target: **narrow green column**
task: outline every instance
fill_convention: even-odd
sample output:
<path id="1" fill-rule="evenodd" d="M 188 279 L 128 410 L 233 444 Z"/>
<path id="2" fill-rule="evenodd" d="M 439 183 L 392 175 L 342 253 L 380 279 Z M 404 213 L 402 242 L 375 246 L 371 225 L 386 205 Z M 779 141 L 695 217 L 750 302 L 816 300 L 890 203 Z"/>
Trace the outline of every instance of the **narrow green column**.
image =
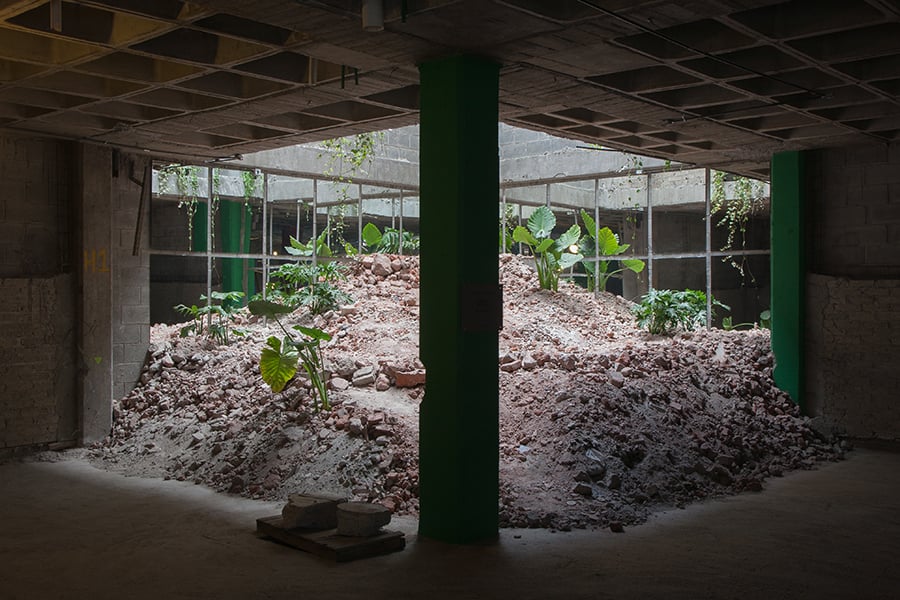
<path id="1" fill-rule="evenodd" d="M 249 251 L 252 216 L 250 207 L 245 207 L 243 202 L 225 200 L 221 200 L 219 208 L 222 242 L 222 251 L 229 253 L 244 253 Z M 222 258 L 222 291 L 226 292 L 235 291 L 244 291 L 248 297 L 254 293 L 251 277 L 245 289 L 244 278 L 247 267 L 247 260 L 236 258 Z"/>
<path id="2" fill-rule="evenodd" d="M 420 534 L 446 542 L 466 543 L 495 538 L 498 533 L 499 466 L 498 333 L 501 308 L 499 299 L 497 249 L 499 178 L 498 153 L 498 95 L 499 65 L 486 59 L 463 56 L 429 62 L 420 66 L 420 185 L 421 201 L 420 356 L 427 369 L 426 393 L 420 409 Z"/>
<path id="3" fill-rule="evenodd" d="M 774 379 L 777 385 L 789 394 L 794 402 L 804 408 L 804 396 L 805 253 L 806 249 L 804 229 L 804 155 L 799 151 L 776 153 L 771 160 L 771 308 L 772 346 L 775 357 Z"/>
<path id="4" fill-rule="evenodd" d="M 206 202 L 197 201 L 195 207 L 195 211 L 191 219 L 191 251 L 196 252 L 206 252 L 207 248 L 207 229 L 208 223 L 207 206 Z"/>

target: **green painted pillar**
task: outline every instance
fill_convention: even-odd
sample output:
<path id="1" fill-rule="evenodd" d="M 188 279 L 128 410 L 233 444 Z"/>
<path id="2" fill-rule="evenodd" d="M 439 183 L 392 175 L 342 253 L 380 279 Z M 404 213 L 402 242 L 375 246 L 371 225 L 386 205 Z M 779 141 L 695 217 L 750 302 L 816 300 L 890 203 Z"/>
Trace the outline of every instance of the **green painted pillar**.
<path id="1" fill-rule="evenodd" d="M 219 218 L 221 226 L 222 251 L 228 253 L 245 253 L 249 251 L 252 218 L 251 207 L 245 207 L 244 202 L 221 200 L 219 204 Z M 247 260 L 238 258 L 222 258 L 221 262 L 222 266 L 222 291 L 226 292 L 235 291 L 244 291 L 248 298 L 255 292 L 251 277 L 245 286 L 244 276 L 247 271 Z"/>
<path id="2" fill-rule="evenodd" d="M 805 210 L 804 186 L 804 154 L 796 151 L 774 154 L 771 163 L 771 329 L 772 346 L 775 357 L 774 377 L 776 384 L 790 395 L 794 402 L 804 408 L 804 395 L 805 254 L 806 250 L 804 227 Z"/>
<path id="3" fill-rule="evenodd" d="M 191 219 L 191 251 L 196 252 L 206 252 L 207 248 L 207 229 L 208 219 L 206 202 L 197 201 L 195 208 L 196 209 Z"/>
<path id="4" fill-rule="evenodd" d="M 420 184 L 421 204 L 420 353 L 427 370 L 426 392 L 420 410 L 420 534 L 446 542 L 467 543 L 498 537 L 499 462 L 498 335 L 501 307 L 498 282 L 497 243 L 499 180 L 498 151 L 498 95 L 499 65 L 486 59 L 464 56 L 426 62 L 420 66 Z"/>

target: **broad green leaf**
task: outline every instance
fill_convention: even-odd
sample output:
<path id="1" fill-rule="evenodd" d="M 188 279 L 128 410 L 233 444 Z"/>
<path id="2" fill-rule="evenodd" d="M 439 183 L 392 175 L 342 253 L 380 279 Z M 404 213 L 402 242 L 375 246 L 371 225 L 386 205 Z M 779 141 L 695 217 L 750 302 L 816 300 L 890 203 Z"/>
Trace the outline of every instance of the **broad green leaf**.
<path id="1" fill-rule="evenodd" d="M 286 246 L 285 249 L 289 254 L 296 256 L 308 256 L 312 254 L 312 249 L 311 245 L 304 244 L 292 236 L 290 236 L 290 246 Z"/>
<path id="2" fill-rule="evenodd" d="M 554 241 L 550 238 L 546 238 L 541 240 L 539 244 L 534 248 L 535 253 L 544 253 L 553 245 Z"/>
<path id="3" fill-rule="evenodd" d="M 558 269 L 568 269 L 576 264 L 584 258 L 581 254 L 574 254 L 566 252 L 559 257 L 558 263 Z"/>
<path id="4" fill-rule="evenodd" d="M 354 256 L 358 254 L 357 248 L 351 244 L 347 242 L 343 242 L 343 246 L 346 256 Z"/>
<path id="5" fill-rule="evenodd" d="M 294 328 L 309 337 L 317 340 L 328 341 L 332 339 L 331 335 L 319 329 L 306 327 L 299 325 L 295 325 Z"/>
<path id="6" fill-rule="evenodd" d="M 548 238 L 551 234 L 556 224 L 556 220 L 555 216 L 551 210 L 545 206 L 541 206 L 536 209 L 529 218 L 527 222 L 528 230 L 538 239 Z"/>
<path id="7" fill-rule="evenodd" d="M 516 227 L 513 233 L 513 240 L 518 243 L 525 243 L 531 246 L 538 246 L 538 240 L 524 227 L 520 225 Z"/>
<path id="8" fill-rule="evenodd" d="M 262 378 L 271 388 L 273 392 L 277 393 L 283 390 L 288 381 L 296 374 L 299 354 L 286 337 L 282 343 L 276 336 L 270 336 L 267 341 L 267 345 L 262 349 L 260 361 L 260 370 Z"/>
<path id="9" fill-rule="evenodd" d="M 623 267 L 632 271 L 638 273 L 642 272 L 645 267 L 644 261 L 637 259 L 622 259 L 621 263 Z"/>
<path id="10" fill-rule="evenodd" d="M 577 243 L 581 236 L 581 231 L 580 227 L 577 223 L 572 225 L 569 229 L 558 238 L 556 242 L 556 246 L 560 251 L 567 252 L 569 247 Z"/>
<path id="11" fill-rule="evenodd" d="M 593 239 L 596 235 L 597 228 L 596 227 L 596 223 L 592 217 L 582 208 L 581 214 L 588 236 Z"/>
<path id="12" fill-rule="evenodd" d="M 619 247 L 618 238 L 609 227 L 605 227 L 600 229 L 597 235 L 597 244 L 601 254 L 608 256 L 616 255 Z"/>
<path id="13" fill-rule="evenodd" d="M 362 230 L 362 235 L 363 241 L 367 248 L 374 249 L 381 241 L 382 235 L 377 226 L 370 222 L 365 225 Z"/>
<path id="14" fill-rule="evenodd" d="M 253 300 L 247 305 L 252 315 L 273 318 L 281 314 L 287 314 L 293 312 L 294 309 L 288 306 L 265 300 Z"/>
<path id="15" fill-rule="evenodd" d="M 592 276 L 596 275 L 595 274 L 595 267 L 594 262 L 589 260 L 586 260 L 582 263 L 584 267 L 586 272 Z"/>

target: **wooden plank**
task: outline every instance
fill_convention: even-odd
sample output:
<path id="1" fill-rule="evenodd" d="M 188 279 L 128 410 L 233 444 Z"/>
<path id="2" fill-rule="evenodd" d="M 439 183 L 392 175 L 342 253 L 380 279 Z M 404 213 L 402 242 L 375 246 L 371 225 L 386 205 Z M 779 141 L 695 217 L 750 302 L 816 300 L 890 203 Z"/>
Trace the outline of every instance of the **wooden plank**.
<path id="1" fill-rule="evenodd" d="M 257 533 L 263 536 L 271 538 L 290 546 L 338 562 L 343 562 L 385 554 L 401 550 L 405 547 L 405 537 L 402 532 L 386 531 L 370 537 L 355 537 L 338 535 L 335 528 L 317 531 L 299 528 L 295 529 L 284 529 L 281 516 L 273 516 L 257 520 Z"/>

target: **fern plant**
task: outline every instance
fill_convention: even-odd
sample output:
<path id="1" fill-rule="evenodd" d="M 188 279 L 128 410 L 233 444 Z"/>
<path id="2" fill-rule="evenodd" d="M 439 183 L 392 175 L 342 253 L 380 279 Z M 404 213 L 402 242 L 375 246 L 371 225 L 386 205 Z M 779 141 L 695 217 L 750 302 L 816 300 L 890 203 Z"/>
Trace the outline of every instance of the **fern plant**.
<path id="1" fill-rule="evenodd" d="M 664 289 L 663 290 L 651 289 L 632 310 L 637 320 L 638 326 L 647 329 L 651 334 L 662 335 L 672 335 L 680 328 L 686 331 L 691 331 L 706 322 L 707 297 L 704 292 L 690 289 L 681 291 Z M 712 298 L 712 306 L 717 306 L 729 310 L 727 306 Z"/>

